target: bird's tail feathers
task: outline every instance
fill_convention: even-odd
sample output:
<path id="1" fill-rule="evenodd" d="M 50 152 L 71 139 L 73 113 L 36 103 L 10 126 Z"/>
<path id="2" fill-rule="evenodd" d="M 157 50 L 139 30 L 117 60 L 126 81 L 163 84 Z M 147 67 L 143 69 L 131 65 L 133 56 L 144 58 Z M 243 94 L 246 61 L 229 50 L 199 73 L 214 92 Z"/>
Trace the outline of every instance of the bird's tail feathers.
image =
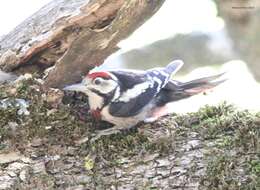
<path id="1" fill-rule="evenodd" d="M 168 95 L 171 101 L 176 101 L 182 99 L 187 98 L 194 95 L 201 93 L 205 91 L 213 88 L 226 81 L 226 79 L 221 79 L 219 78 L 225 74 L 226 73 L 223 73 L 215 75 L 197 79 L 187 82 L 180 82 L 172 80 L 166 85 L 165 89 L 168 90 Z"/>

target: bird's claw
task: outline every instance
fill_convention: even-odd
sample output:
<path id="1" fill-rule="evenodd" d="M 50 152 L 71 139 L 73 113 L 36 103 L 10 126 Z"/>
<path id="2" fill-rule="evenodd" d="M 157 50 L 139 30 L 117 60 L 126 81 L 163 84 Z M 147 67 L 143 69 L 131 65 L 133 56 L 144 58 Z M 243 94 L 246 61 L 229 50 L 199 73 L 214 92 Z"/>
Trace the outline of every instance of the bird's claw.
<path id="1" fill-rule="evenodd" d="M 90 143 L 92 143 L 104 136 L 108 136 L 113 134 L 117 134 L 122 132 L 121 129 L 117 129 L 111 128 L 109 129 L 103 130 L 99 130 L 99 131 L 93 134 L 90 140 Z"/>

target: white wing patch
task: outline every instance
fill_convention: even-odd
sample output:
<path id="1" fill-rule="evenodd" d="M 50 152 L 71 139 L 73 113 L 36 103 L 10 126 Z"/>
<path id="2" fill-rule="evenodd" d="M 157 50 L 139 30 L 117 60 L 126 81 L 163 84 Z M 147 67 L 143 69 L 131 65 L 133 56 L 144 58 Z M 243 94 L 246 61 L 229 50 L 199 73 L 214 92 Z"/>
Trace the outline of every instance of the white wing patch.
<path id="1" fill-rule="evenodd" d="M 127 102 L 131 100 L 130 99 L 136 98 L 138 96 L 142 93 L 146 91 L 146 89 L 150 88 L 152 85 L 152 83 L 150 82 L 146 82 L 144 83 L 138 84 L 133 87 L 134 88 L 129 89 L 121 95 L 121 96 L 117 101 Z"/>
<path id="2" fill-rule="evenodd" d="M 153 80 L 158 84 L 157 91 L 158 93 L 160 90 L 162 85 L 162 81 L 158 78 L 157 77 L 153 77 Z"/>

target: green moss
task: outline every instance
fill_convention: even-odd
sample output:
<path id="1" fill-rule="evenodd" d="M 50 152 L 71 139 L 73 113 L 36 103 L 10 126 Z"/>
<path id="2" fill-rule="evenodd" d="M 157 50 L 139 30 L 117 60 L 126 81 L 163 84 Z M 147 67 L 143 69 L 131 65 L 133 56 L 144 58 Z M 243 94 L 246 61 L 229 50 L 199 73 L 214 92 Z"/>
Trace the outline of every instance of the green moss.
<path id="1" fill-rule="evenodd" d="M 255 114 L 248 112 L 250 111 L 244 110 L 240 111 L 233 106 L 228 105 L 226 102 L 218 106 L 207 106 L 201 109 L 197 112 L 182 116 L 177 116 L 176 119 L 179 125 L 196 132 L 205 140 L 209 140 L 215 145 L 214 148 L 209 149 L 204 159 L 208 162 L 205 176 L 201 180 L 201 186 L 207 189 L 229 189 L 233 190 L 242 189 L 258 189 L 260 186 L 259 164 L 260 158 L 259 150 L 260 146 L 260 130 L 259 113 Z"/>
<path id="2" fill-rule="evenodd" d="M 240 185 L 240 180 L 235 178 L 236 174 L 235 166 L 236 164 L 235 160 L 227 155 L 223 155 L 215 158 L 210 162 L 209 163 L 207 167 L 207 176 L 201 180 L 202 185 L 206 186 L 209 189 L 240 189 L 241 183 Z"/>
<path id="3" fill-rule="evenodd" d="M 72 140 L 74 135 L 74 131 L 87 131 L 85 124 L 75 119 L 75 117 L 70 113 L 70 109 L 62 104 L 58 109 L 55 109 L 46 102 L 45 97 L 46 95 L 41 86 L 36 80 L 30 78 L 30 79 L 22 81 L 16 84 L 2 85 L 0 89 L 5 91 L 1 94 L 3 94 L 11 99 L 20 98 L 26 100 L 29 104 L 29 108 L 30 116 L 23 116 L 17 115 L 17 108 L 14 106 L 7 109 L 0 109 L 0 134 L 4 139 L 11 136 L 16 139 L 18 134 L 20 138 L 21 137 L 20 141 L 27 141 L 33 138 L 49 136 L 51 141 L 60 141 L 61 139 L 65 140 L 67 139 Z M 17 123 L 20 127 L 18 132 L 14 134 L 9 134 L 8 123 L 13 122 Z M 46 128 L 51 128 L 50 130 Z"/>
<path id="4" fill-rule="evenodd" d="M 109 136 L 105 136 L 98 140 L 94 143 L 90 145 L 90 149 L 98 153 L 98 155 L 102 157 L 107 160 L 115 160 L 122 156 L 124 157 L 136 155 L 140 150 L 145 150 L 147 147 L 147 143 L 149 143 L 148 139 L 144 136 L 140 134 L 136 133 L 130 133 L 126 135 L 122 134 L 116 134 Z"/>
<path id="5" fill-rule="evenodd" d="M 201 186 L 205 187 L 208 189 L 218 190 L 227 189 L 231 190 L 244 189 L 253 189 L 258 190 L 260 183 L 259 173 L 257 173 L 259 168 L 259 160 L 251 162 L 247 165 L 245 160 L 240 158 L 235 155 L 231 156 L 225 153 L 226 154 L 216 156 L 207 166 L 206 174 L 201 180 Z"/>
<path id="6" fill-rule="evenodd" d="M 218 146 L 220 147 L 218 148 L 224 148 L 231 147 L 233 144 L 234 143 L 233 138 L 232 136 L 223 136 L 223 137 L 219 139 L 216 141 L 217 145 Z"/>
<path id="7" fill-rule="evenodd" d="M 260 159 L 256 160 L 253 160 L 249 161 L 249 168 L 251 172 L 259 176 L 260 176 Z"/>
<path id="8" fill-rule="evenodd" d="M 196 137 L 203 142 L 204 149 L 207 150 L 203 158 L 207 164 L 205 174 L 200 180 L 201 187 L 208 189 L 257 189 L 260 185 L 260 152 L 260 113 L 255 114 L 245 110 L 239 110 L 233 106 L 226 103 L 215 106 L 206 106 L 202 108 L 197 112 L 183 115 L 173 115 L 167 118 L 167 121 L 158 126 L 159 130 L 167 129 L 174 135 L 163 136 L 159 138 L 151 139 L 147 134 L 136 131 L 105 136 L 92 143 L 88 142 L 81 145 L 78 155 L 82 156 L 82 160 L 89 155 L 93 158 L 93 165 L 87 162 L 87 166 L 97 182 L 99 182 L 101 166 L 113 167 L 121 165 L 126 160 L 134 157 L 138 160 L 135 164 L 143 162 L 143 155 L 150 155 L 167 156 L 171 154 L 177 156 L 182 152 L 175 152 L 175 148 L 180 142 L 184 143 L 191 133 L 198 135 Z M 0 86 L 0 98 L 22 98 L 30 103 L 30 116 L 21 116 L 17 115 L 17 108 L 0 109 L 0 135 L 2 139 L 13 138 L 14 140 L 18 139 L 21 146 L 36 137 L 47 138 L 49 145 L 56 144 L 67 144 L 74 147 L 75 141 L 85 136 L 91 136 L 93 126 L 93 122 L 83 122 L 78 120 L 71 112 L 71 108 L 64 105 L 54 108 L 44 99 L 45 93 L 38 82 L 32 79 L 29 79 L 16 86 Z M 15 134 L 12 133 L 9 126 L 9 122 L 16 122 L 19 126 Z M 158 124 L 158 123 L 143 127 L 150 129 Z M 176 122 L 178 127 L 173 128 Z M 81 165 L 84 169 L 84 160 Z M 212 145 L 207 144 L 209 141 Z"/>

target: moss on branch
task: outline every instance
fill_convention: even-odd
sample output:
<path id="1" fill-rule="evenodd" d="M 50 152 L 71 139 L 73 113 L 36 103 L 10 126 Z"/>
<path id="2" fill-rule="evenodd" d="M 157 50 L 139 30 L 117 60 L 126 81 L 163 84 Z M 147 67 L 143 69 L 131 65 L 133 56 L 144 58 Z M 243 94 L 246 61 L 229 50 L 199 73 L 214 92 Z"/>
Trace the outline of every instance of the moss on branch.
<path id="1" fill-rule="evenodd" d="M 40 81 L 34 78 L 28 78 L 12 84 L 1 85 L 0 99 L 8 99 L 12 100 L 23 99 L 28 102 L 30 115 L 18 115 L 19 106 L 11 106 L 6 109 L 0 109 L 0 158 L 11 152 L 18 152 L 23 158 L 16 161 L 25 165 L 29 172 L 26 180 L 21 181 L 21 168 L 16 170 L 16 174 L 6 180 L 12 180 L 10 188 L 19 187 L 30 189 L 37 187 L 52 189 L 62 189 L 70 187 L 75 187 L 104 189 L 114 187 L 120 188 L 157 189 L 233 189 L 257 189 L 260 185 L 260 113 L 252 113 L 247 110 L 239 110 L 235 107 L 227 103 L 223 103 L 217 106 L 205 106 L 195 113 L 180 115 L 170 115 L 153 124 L 142 125 L 131 131 L 104 137 L 92 143 L 88 141 L 94 131 L 97 124 L 93 122 L 85 111 L 84 120 L 79 119 L 79 115 L 75 113 L 75 105 L 68 106 L 63 104 L 64 94 L 60 91 L 53 89 L 44 89 Z M 0 162 L 1 177 L 10 172 L 13 162 Z M 30 160 L 25 162 L 24 157 Z"/>

